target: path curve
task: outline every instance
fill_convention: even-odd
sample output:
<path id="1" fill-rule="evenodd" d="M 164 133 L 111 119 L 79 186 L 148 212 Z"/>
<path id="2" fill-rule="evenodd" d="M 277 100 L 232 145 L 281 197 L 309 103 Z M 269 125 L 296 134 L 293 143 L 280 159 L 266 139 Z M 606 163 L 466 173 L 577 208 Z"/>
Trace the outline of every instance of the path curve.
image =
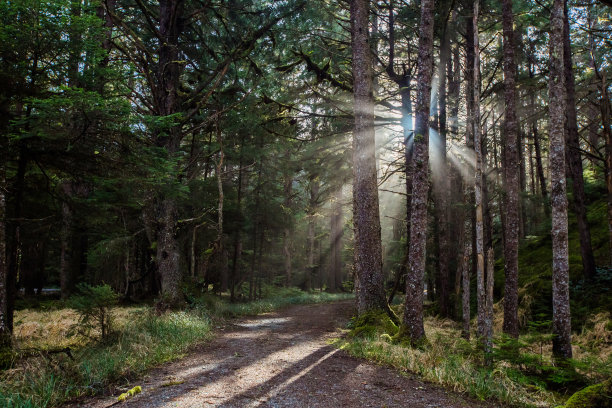
<path id="1" fill-rule="evenodd" d="M 437 386 L 351 356 L 329 345 L 330 338 L 337 337 L 353 312 L 353 301 L 324 304 L 293 306 L 279 311 L 252 318 L 236 320 L 216 329 L 218 333 L 213 340 L 199 347 L 182 360 L 154 369 L 147 377 L 131 385 L 141 385 L 143 392 L 119 406 L 132 408 L 209 407 L 370 407 L 453 408 L 490 407 L 494 405 L 473 401 L 462 395 L 447 391 Z M 80 402 L 75 406 L 93 408 L 106 408 L 117 402 L 115 396 Z"/>

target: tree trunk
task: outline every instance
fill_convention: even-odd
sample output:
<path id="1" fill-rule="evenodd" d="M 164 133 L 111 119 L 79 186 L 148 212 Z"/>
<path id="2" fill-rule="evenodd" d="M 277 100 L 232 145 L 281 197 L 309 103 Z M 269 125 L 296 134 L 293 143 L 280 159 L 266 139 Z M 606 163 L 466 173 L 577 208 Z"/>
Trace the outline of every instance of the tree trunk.
<path id="1" fill-rule="evenodd" d="M 539 135 L 537 125 L 537 121 L 534 119 L 532 126 L 534 148 L 536 164 L 537 174 L 540 186 L 540 191 L 543 198 L 546 199 L 548 198 L 548 194 L 543 164 L 543 160 L 541 150 Z M 548 208 L 548 202 L 545 205 L 545 210 L 547 214 L 550 212 Z"/>
<path id="2" fill-rule="evenodd" d="M 290 224 L 288 221 L 283 231 L 283 253 L 285 258 L 284 261 L 285 287 L 290 287 L 292 282 L 292 263 L 291 240 L 291 233 Z M 284 209 L 289 216 L 291 216 L 292 193 L 293 177 L 291 173 L 284 174 L 284 204 L 283 202 Z M 288 162 L 290 155 L 289 148 L 286 153 L 285 158 Z"/>
<path id="3" fill-rule="evenodd" d="M 158 52 L 159 62 L 157 67 L 156 78 L 157 85 L 154 95 L 156 108 L 159 116 L 170 116 L 180 111 L 180 104 L 178 92 L 181 66 L 179 55 L 179 37 L 183 28 L 183 8 L 181 0 L 160 0 L 159 24 L 158 33 L 161 39 Z M 180 291 L 182 278 L 179 261 L 179 247 L 176 234 L 178 215 L 174 198 L 163 196 L 160 200 L 158 218 L 159 226 L 156 237 L 157 245 L 157 255 L 156 259 L 163 300 L 168 306 L 173 307 L 183 302 Z M 178 126 L 172 124 L 166 133 L 157 135 L 157 144 L 165 149 L 171 157 L 177 153 L 183 135 Z"/>
<path id="4" fill-rule="evenodd" d="M 7 280 L 8 271 L 6 259 L 6 197 L 5 193 L 6 189 L 6 180 L 5 171 L 6 173 L 7 146 L 0 146 L 2 151 L 0 154 L 0 242 L 0 354 L 6 349 L 11 347 L 11 335 L 12 329 L 9 318 Z M 4 365 L 4 361 L 0 361 L 0 369 Z"/>
<path id="5" fill-rule="evenodd" d="M 461 260 L 461 269 L 462 295 L 462 337 L 469 340 L 470 336 L 470 272 L 471 268 L 469 264 L 472 257 L 471 235 L 472 228 L 470 220 L 471 218 L 468 213 L 465 220 L 463 250 L 463 256 Z M 466 199 L 468 199 L 467 189 L 466 191 Z"/>
<path id="6" fill-rule="evenodd" d="M 493 332 L 493 323 L 494 279 L 494 267 L 495 259 L 493 247 L 489 247 L 487 251 L 486 283 L 486 299 L 485 322 L 485 332 L 484 336 L 485 340 L 485 350 L 487 353 L 485 360 L 488 366 L 492 363 L 491 357 Z"/>
<path id="7" fill-rule="evenodd" d="M 238 275 L 238 266 L 241 258 L 242 250 L 242 235 L 241 231 L 242 227 L 242 198 L 243 176 L 243 157 L 244 135 L 241 138 L 239 153 L 239 159 L 237 195 L 237 216 L 238 220 L 234 236 L 233 255 L 232 268 L 230 276 L 230 301 L 235 302 L 235 292 L 236 286 L 239 280 Z"/>
<path id="8" fill-rule="evenodd" d="M 478 335 L 487 345 L 486 307 L 485 268 L 484 239 L 484 228 L 483 203 L 482 186 L 483 182 L 482 171 L 483 163 L 481 137 L 480 122 L 480 56 L 478 27 L 479 1 L 475 0 L 474 5 L 473 23 L 474 31 L 474 77 L 473 100 L 474 105 L 473 118 L 473 125 L 474 145 L 476 156 L 475 183 L 474 193 L 476 208 L 476 232 L 477 280 L 477 307 Z"/>
<path id="9" fill-rule="evenodd" d="M 566 113 L 567 125 L 567 139 L 566 158 L 569 171 L 567 176 L 572 180 L 573 201 L 577 222 L 580 239 L 580 245 L 583 269 L 583 272 L 586 279 L 591 279 L 596 275 L 595 262 L 592 249 L 590 229 L 587 218 L 585 190 L 584 190 L 583 169 L 578 132 L 576 107 L 575 88 L 575 84 L 572 64 L 570 31 L 569 22 L 567 14 L 567 0 L 565 0 L 564 5 L 565 10 L 564 25 L 564 76 L 567 93 L 567 109 Z"/>
<path id="10" fill-rule="evenodd" d="M 63 299 L 68 298 L 72 293 L 74 286 L 74 278 L 71 267 L 72 261 L 72 249 L 71 245 L 74 240 L 72 236 L 73 232 L 73 210 L 69 201 L 72 194 L 72 181 L 68 180 L 61 183 L 61 188 L 63 197 L 62 202 L 62 217 L 60 235 L 61 242 L 60 245 L 60 281 L 61 295 Z"/>
<path id="11" fill-rule="evenodd" d="M 437 294 L 441 316 L 449 317 L 449 261 L 450 256 L 449 213 L 449 202 L 450 184 L 448 167 L 446 155 L 447 145 L 447 105 L 446 82 L 446 66 L 450 56 L 450 35 L 448 27 L 443 35 L 438 70 L 438 104 L 439 108 L 438 117 L 438 134 L 439 140 L 437 145 L 439 165 L 435 186 L 436 204 L 436 214 L 438 230 L 438 282 L 439 290 Z"/>
<path id="12" fill-rule="evenodd" d="M 416 120 L 414 137 L 413 176 L 413 187 L 411 205 L 411 225 L 408 269 L 406 281 L 406 296 L 402 327 L 403 334 L 408 336 L 412 343 L 420 343 L 425 337 L 423 321 L 423 299 L 427 229 L 427 210 L 429 157 L 428 153 L 429 139 L 429 122 L 431 85 L 433 70 L 433 18 L 434 0 L 422 0 L 421 5 L 421 15 L 419 37 Z"/>
<path id="13" fill-rule="evenodd" d="M 551 180 L 552 223 L 553 277 L 553 337 L 553 354 L 558 358 L 563 359 L 572 358 L 571 339 L 571 320 L 569 298 L 569 281 L 567 203 L 565 179 L 565 148 L 566 90 L 564 80 L 563 50 L 564 0 L 554 0 L 551 16 L 551 29 L 549 46 L 550 54 L 549 107 L 550 170 Z"/>
<path id="14" fill-rule="evenodd" d="M 315 269 L 316 268 L 314 258 L 315 260 L 315 216 L 312 214 L 308 214 L 308 227 L 307 231 L 308 251 L 308 263 L 306 267 L 305 276 L 305 290 L 308 291 L 312 290 L 313 286 L 312 281 Z"/>
<path id="15" fill-rule="evenodd" d="M 350 4 L 352 49 L 353 54 L 352 67 L 353 72 L 354 106 L 353 165 L 353 219 L 355 231 L 354 258 L 355 270 L 358 278 L 357 307 L 359 315 L 371 310 L 380 309 L 390 312 L 386 300 L 383 283 L 381 234 L 379 214 L 378 191 L 375 150 L 374 113 L 372 81 L 371 52 L 368 39 L 369 11 L 369 0 L 352 0 Z"/>
<path id="16" fill-rule="evenodd" d="M 220 149 L 216 172 L 217 172 L 218 198 L 218 214 L 217 237 L 216 255 L 217 260 L 215 263 L 220 272 L 220 289 L 222 293 L 228 290 L 228 272 L 226 258 L 226 252 L 224 244 L 224 224 L 224 199 L 223 180 L 222 176 L 224 156 L 222 133 L 218 127 L 217 137 Z"/>
<path id="17" fill-rule="evenodd" d="M 335 191 L 334 201 L 332 204 L 331 227 L 330 235 L 331 245 L 331 255 L 330 266 L 329 287 L 331 291 L 342 291 L 342 241 L 343 231 L 342 202 L 343 198 L 342 185 Z"/>
<path id="18" fill-rule="evenodd" d="M 181 272 L 179 268 L 179 249 L 175 234 L 177 223 L 177 214 L 176 205 L 173 199 L 165 198 L 160 205 L 159 220 L 161 226 L 157 236 L 157 266 L 161 284 L 162 302 L 167 306 L 173 307 L 182 303 L 181 288 Z"/>
<path id="19" fill-rule="evenodd" d="M 518 315 L 518 257 L 519 235 L 519 157 L 518 128 L 516 112 L 516 71 L 512 0 L 502 0 L 503 20 L 504 88 L 505 103 L 504 132 L 505 139 L 504 160 L 504 188 L 505 192 L 504 209 L 505 218 L 504 241 L 504 265 L 505 275 L 503 332 L 517 339 L 519 334 Z"/>

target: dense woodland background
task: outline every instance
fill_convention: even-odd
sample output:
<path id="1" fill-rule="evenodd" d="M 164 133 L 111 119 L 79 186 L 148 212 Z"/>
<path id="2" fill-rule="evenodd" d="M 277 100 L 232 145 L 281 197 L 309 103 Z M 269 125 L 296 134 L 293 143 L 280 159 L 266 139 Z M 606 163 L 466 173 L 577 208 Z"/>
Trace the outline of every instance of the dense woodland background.
<path id="1" fill-rule="evenodd" d="M 74 294 L 77 283 L 108 284 L 127 302 L 154 299 L 161 310 L 192 302 L 192 294 L 211 291 L 237 302 L 259 298 L 272 286 L 297 286 L 305 290 L 356 291 L 359 314 L 381 309 L 400 322 L 386 304 L 406 296 L 401 334 L 417 344 L 423 337 L 423 303 L 430 312 L 464 321 L 464 336 L 470 336 L 470 311 L 478 316 L 478 336 L 492 338 L 493 303 L 503 299 L 503 331 L 514 338 L 534 320 L 552 320 L 555 355 L 571 358 L 570 327 L 579 331 L 590 313 L 610 308 L 612 224 L 612 142 L 610 88 L 612 73 L 612 8 L 609 1 L 469 0 L 369 1 L 107 0 L 19 0 L 0 2 L 0 336 L 9 345 L 16 299 L 41 295 L 42 288 L 60 287 L 62 299 Z"/>

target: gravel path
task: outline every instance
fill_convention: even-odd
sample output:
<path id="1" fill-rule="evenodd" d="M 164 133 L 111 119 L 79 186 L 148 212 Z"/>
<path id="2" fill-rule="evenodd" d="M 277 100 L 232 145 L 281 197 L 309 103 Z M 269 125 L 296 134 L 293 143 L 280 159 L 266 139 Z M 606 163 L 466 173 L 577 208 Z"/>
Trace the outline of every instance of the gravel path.
<path id="1" fill-rule="evenodd" d="M 210 342 L 201 346 L 184 359 L 153 370 L 148 376 L 132 385 L 141 385 L 143 392 L 119 406 L 157 408 L 182 407 L 408 407 L 414 408 L 453 407 L 490 407 L 494 405 L 472 401 L 463 396 L 408 376 L 401 375 L 395 371 L 354 358 L 328 344 L 330 338 L 337 336 L 339 329 L 344 327 L 353 310 L 353 301 L 327 304 L 294 306 L 280 311 L 253 318 L 237 320 L 217 329 L 217 336 Z M 116 396 L 78 402 L 74 407 L 106 408 L 117 403 Z"/>

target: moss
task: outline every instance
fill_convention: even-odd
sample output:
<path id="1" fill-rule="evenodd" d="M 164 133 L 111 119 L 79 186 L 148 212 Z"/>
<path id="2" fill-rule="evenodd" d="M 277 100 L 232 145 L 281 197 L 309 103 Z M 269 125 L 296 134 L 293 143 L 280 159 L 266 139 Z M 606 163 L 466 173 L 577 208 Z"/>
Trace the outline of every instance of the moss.
<path id="1" fill-rule="evenodd" d="M 568 400 L 565 405 L 558 408 L 612 408 L 612 380 L 607 380 L 605 382 L 590 386 L 579 391 L 572 395 Z"/>
<path id="2" fill-rule="evenodd" d="M 392 320 L 386 312 L 379 309 L 375 310 L 369 311 L 360 315 L 354 320 L 353 325 L 350 335 L 356 337 L 368 337 L 377 336 L 383 334 L 387 334 L 391 336 L 395 335 L 398 331 L 398 327 Z"/>
<path id="3" fill-rule="evenodd" d="M 410 332 L 408 328 L 404 326 L 401 326 L 395 336 L 393 336 L 392 341 L 395 344 L 399 345 L 403 347 L 407 347 L 420 349 L 424 349 L 428 344 L 428 340 L 425 336 L 418 340 L 412 340 L 410 337 Z"/>
<path id="4" fill-rule="evenodd" d="M 137 386 L 122 394 L 118 397 L 118 401 L 121 402 L 125 401 L 128 399 L 141 392 L 142 390 L 140 386 Z"/>

